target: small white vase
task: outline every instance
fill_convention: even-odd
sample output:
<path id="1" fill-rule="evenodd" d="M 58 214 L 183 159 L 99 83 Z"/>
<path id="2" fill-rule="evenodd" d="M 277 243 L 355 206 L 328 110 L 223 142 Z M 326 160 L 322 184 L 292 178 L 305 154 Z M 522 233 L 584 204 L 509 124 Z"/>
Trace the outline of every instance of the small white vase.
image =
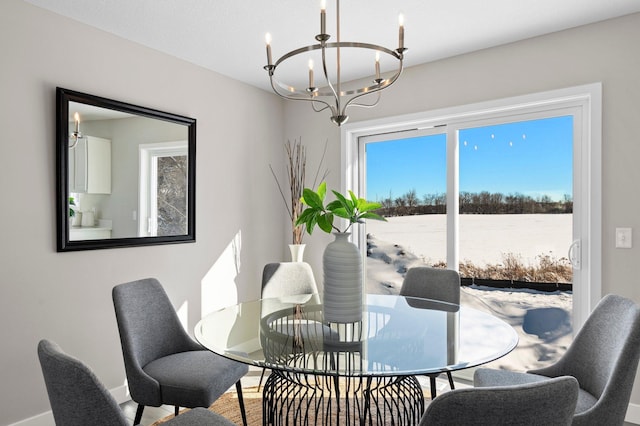
<path id="1" fill-rule="evenodd" d="M 84 227 L 91 227 L 95 226 L 95 222 L 94 213 L 91 211 L 83 211 L 82 214 L 81 226 Z"/>
<path id="2" fill-rule="evenodd" d="M 324 290 L 323 295 L 323 308 L 325 321 L 339 323 L 350 323 L 362 321 L 363 289 L 363 275 L 362 256 L 356 245 L 348 240 L 350 233 L 334 233 L 336 239 L 326 246 L 323 256 Z"/>
<path id="3" fill-rule="evenodd" d="M 303 258 L 304 250 L 306 246 L 305 244 L 289 244 L 289 248 L 291 253 L 291 261 L 294 262 L 303 262 Z"/>

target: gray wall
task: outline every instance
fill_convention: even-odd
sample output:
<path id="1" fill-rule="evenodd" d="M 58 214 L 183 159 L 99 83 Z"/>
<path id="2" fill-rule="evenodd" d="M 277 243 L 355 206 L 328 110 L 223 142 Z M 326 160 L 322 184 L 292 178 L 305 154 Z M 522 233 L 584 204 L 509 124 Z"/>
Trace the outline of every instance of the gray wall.
<path id="1" fill-rule="evenodd" d="M 617 293 L 640 302 L 640 287 L 636 265 L 640 256 L 640 193 L 637 188 L 640 177 L 640 141 L 640 88 L 638 71 L 640 67 L 640 13 L 620 18 L 480 51 L 407 69 L 395 86 L 383 92 L 379 106 L 372 109 L 352 109 L 350 122 L 419 112 L 599 82 L 603 84 L 602 233 L 602 293 Z M 308 159 L 320 156 L 325 138 L 330 137 L 329 163 L 332 171 L 327 184 L 336 189 L 340 184 L 339 130 L 331 124 L 327 113 L 314 113 L 307 107 L 290 102 L 286 106 L 286 135 L 301 135 L 306 142 L 317 141 L 317 145 L 308 151 Z M 321 266 L 321 255 L 324 244 L 331 239 L 320 232 L 306 238 L 307 246 L 305 256 L 317 271 Z M 614 227 L 633 227 L 635 240 L 634 249 L 614 249 Z M 631 402 L 640 405 L 640 386 L 637 379 Z M 411 47 L 410 33 L 408 29 L 406 46 Z"/>
<path id="2" fill-rule="evenodd" d="M 282 103 L 276 96 L 17 0 L 0 1 L 0 50 L 3 59 L 0 68 L 0 195 L 3 207 L 0 211 L 0 289 L 0 343 L 0 425 L 10 424 L 50 410 L 36 354 L 38 339 L 51 338 L 72 354 L 89 363 L 110 390 L 123 386 L 125 378 L 110 289 L 117 283 L 155 275 L 164 284 L 175 306 L 185 313 L 191 331 L 203 310 L 259 296 L 260 267 L 267 261 L 286 259 L 286 225 L 278 193 L 268 167 L 271 162 L 277 171 L 284 168 L 282 147 L 284 122 Z M 55 252 L 55 86 L 67 88 L 197 118 L 197 243 L 66 253 Z M 239 260 L 226 255 L 232 242 L 241 248 Z"/>

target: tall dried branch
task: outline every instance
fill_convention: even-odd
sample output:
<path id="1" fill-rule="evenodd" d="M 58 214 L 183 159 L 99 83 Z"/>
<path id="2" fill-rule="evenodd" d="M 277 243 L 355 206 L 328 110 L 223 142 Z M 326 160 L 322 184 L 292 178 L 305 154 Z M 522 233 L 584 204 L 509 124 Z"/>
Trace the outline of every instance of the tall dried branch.
<path id="1" fill-rule="evenodd" d="M 300 244 L 302 243 L 305 230 L 303 225 L 296 225 L 296 221 L 304 208 L 300 200 L 302 196 L 305 185 L 306 175 L 306 149 L 302 144 L 301 137 L 292 143 L 289 139 L 284 146 L 287 162 L 286 167 L 287 177 L 287 182 L 289 190 L 289 197 L 285 196 L 285 191 L 271 165 L 269 167 L 278 187 L 280 193 L 291 221 L 292 231 L 292 240 L 293 244 Z M 328 141 L 327 140 L 314 180 L 314 187 L 315 187 L 326 153 Z M 328 170 L 325 169 L 320 180 L 322 182 L 328 174 Z"/>

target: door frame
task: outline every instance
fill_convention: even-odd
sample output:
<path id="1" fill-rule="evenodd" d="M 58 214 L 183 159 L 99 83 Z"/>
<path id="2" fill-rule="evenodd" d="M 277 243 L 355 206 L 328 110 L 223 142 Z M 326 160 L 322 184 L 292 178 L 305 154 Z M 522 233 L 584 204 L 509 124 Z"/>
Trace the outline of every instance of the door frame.
<path id="1" fill-rule="evenodd" d="M 574 122 L 574 181 L 573 185 L 574 211 L 574 233 L 580 236 L 579 253 L 573 253 L 580 263 L 580 269 L 574 269 L 575 281 L 588 289 L 574 294 L 573 307 L 573 331 L 577 332 L 602 296 L 602 274 L 601 263 L 602 241 L 601 175 L 602 143 L 602 83 L 594 83 L 585 85 L 441 109 L 346 124 L 341 127 L 341 192 L 352 190 L 365 198 L 360 166 L 364 157 L 359 148 L 359 137 L 416 129 L 430 128 L 445 125 L 453 129 L 460 123 L 561 109 L 573 109 L 581 119 L 578 128 Z M 357 226 L 353 231 L 353 241 L 362 248 L 366 247 L 364 232 L 358 232 Z M 456 200 L 449 200 L 452 206 L 458 205 Z"/>
<path id="2" fill-rule="evenodd" d="M 139 179 L 138 204 L 139 208 L 138 213 L 138 237 L 156 236 L 157 232 L 157 162 L 157 158 L 161 157 L 176 156 L 188 156 L 188 141 L 187 140 L 176 141 L 139 144 Z"/>

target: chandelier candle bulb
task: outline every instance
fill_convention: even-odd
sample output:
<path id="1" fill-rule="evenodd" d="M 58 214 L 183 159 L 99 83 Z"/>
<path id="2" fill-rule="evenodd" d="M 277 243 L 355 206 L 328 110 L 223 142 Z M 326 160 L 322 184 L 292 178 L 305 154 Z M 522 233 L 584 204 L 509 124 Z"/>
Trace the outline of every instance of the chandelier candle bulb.
<path id="1" fill-rule="evenodd" d="M 380 56 L 379 52 L 376 52 L 375 61 L 375 70 L 376 80 L 379 80 L 380 78 L 380 66 L 379 59 L 380 61 Z"/>
<path id="2" fill-rule="evenodd" d="M 321 22 L 320 34 L 326 34 L 326 0 L 321 0 L 321 7 L 320 24 Z"/>
<path id="3" fill-rule="evenodd" d="M 399 49 L 403 49 L 404 47 L 404 18 L 403 14 L 400 14 L 398 18 L 399 24 Z"/>
<path id="4" fill-rule="evenodd" d="M 310 89 L 314 87 L 314 73 L 313 68 L 314 64 L 312 59 L 309 59 L 308 63 L 309 71 L 309 87 Z"/>
<path id="5" fill-rule="evenodd" d="M 79 128 L 80 123 L 80 119 L 79 114 L 77 111 L 74 115 L 75 123 L 75 132 L 77 135 L 80 131 L 80 126 Z"/>
<path id="6" fill-rule="evenodd" d="M 266 48 L 268 62 L 268 66 L 271 66 L 272 64 L 271 43 L 271 34 L 267 32 L 265 36 Z"/>

